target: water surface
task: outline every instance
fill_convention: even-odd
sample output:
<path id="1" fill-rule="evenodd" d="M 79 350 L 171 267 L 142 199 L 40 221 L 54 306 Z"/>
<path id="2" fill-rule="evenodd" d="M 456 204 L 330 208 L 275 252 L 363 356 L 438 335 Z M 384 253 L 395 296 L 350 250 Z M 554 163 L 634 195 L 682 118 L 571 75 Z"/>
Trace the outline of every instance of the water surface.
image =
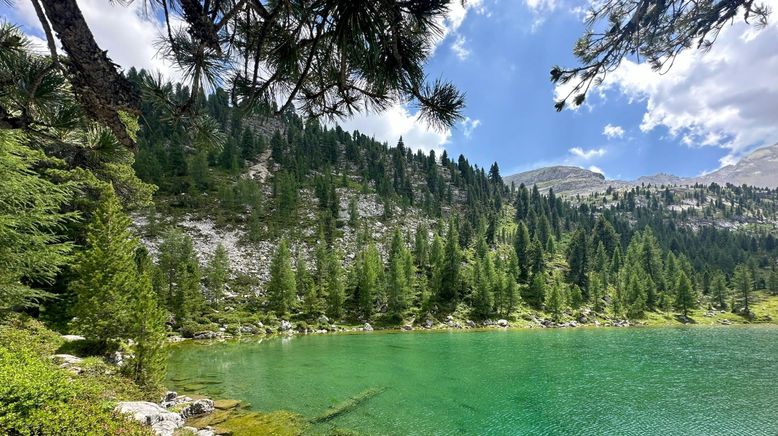
<path id="1" fill-rule="evenodd" d="M 184 344 L 173 349 L 169 363 L 168 386 L 181 390 L 196 390 L 215 397 L 240 399 L 251 404 L 254 410 L 288 409 L 313 418 L 329 407 L 372 388 L 387 389 L 350 412 L 337 417 L 331 424 L 371 434 L 426 434 L 605 435 L 778 435 L 778 327 L 697 328 L 593 329 L 412 333 L 310 336 L 246 343 Z"/>

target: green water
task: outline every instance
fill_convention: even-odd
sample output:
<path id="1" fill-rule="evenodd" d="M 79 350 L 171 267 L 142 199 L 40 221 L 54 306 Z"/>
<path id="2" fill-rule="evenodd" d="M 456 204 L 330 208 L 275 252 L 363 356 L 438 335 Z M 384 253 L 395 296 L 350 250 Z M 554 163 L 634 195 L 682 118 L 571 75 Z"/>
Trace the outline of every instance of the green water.
<path id="1" fill-rule="evenodd" d="M 312 418 L 331 406 L 373 387 L 387 389 L 328 424 L 372 434 L 619 435 L 778 435 L 778 327 L 735 328 L 572 329 L 568 330 L 411 333 L 314 336 L 260 342 L 207 345 L 191 344 L 176 347 L 170 357 L 168 385 L 179 390 L 194 389 L 216 397 L 240 399 L 249 402 L 254 410 L 288 409 Z"/>

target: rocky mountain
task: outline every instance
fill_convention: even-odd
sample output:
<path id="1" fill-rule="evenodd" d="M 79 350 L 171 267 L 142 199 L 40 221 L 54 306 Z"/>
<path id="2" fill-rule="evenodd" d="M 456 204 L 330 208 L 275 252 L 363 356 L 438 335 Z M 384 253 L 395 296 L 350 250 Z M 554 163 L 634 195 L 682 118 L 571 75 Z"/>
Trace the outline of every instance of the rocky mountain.
<path id="1" fill-rule="evenodd" d="M 736 164 L 727 166 L 704 176 L 692 180 L 695 182 L 707 183 L 715 182 L 721 184 L 730 183 L 736 185 L 747 185 L 761 187 L 778 188 L 778 143 L 771 146 L 758 149 L 743 158 Z"/>
<path id="2" fill-rule="evenodd" d="M 737 164 L 727 166 L 704 176 L 692 178 L 686 178 L 664 173 L 660 173 L 650 176 L 643 176 L 633 181 L 606 180 L 602 174 L 581 168 L 569 166 L 554 166 L 541 168 L 503 177 L 506 183 L 524 184 L 530 186 L 536 183 L 541 192 L 553 188 L 556 193 L 567 195 L 585 194 L 604 191 L 608 188 L 621 189 L 638 185 L 692 185 L 696 183 L 709 184 L 714 182 L 723 185 L 729 183 L 735 185 L 745 185 L 768 188 L 778 188 L 778 143 L 774 145 L 758 149 L 740 160 Z"/>
<path id="3" fill-rule="evenodd" d="M 552 187 L 556 193 L 573 193 L 585 191 L 598 191 L 606 189 L 609 183 L 602 174 L 587 170 L 582 168 L 570 166 L 550 166 L 507 176 L 503 178 L 504 182 L 509 185 L 513 183 L 517 186 L 523 183 L 526 186 L 537 185 L 539 190 L 546 191 Z"/>

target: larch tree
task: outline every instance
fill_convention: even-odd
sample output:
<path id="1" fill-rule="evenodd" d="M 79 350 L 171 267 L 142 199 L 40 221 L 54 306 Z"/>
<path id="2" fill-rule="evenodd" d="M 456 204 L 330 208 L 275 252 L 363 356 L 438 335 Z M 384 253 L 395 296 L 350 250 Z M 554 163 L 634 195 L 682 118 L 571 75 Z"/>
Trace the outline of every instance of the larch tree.
<path id="1" fill-rule="evenodd" d="M 747 265 L 741 264 L 736 267 L 733 279 L 733 283 L 735 287 L 740 294 L 740 298 L 743 312 L 746 316 L 750 316 L 750 305 L 753 282 L 750 270 Z"/>
<path id="2" fill-rule="evenodd" d="M 112 187 L 104 188 L 101 200 L 87 227 L 86 243 L 84 248 L 77 256 L 73 272 L 74 279 L 70 283 L 70 289 L 76 297 L 73 314 L 77 320 L 76 327 L 87 338 L 103 342 L 127 336 L 133 314 L 129 310 L 131 301 L 140 291 L 138 279 L 138 269 L 135 262 L 135 253 L 140 244 L 129 231 L 131 220 L 124 214 Z"/>
<path id="3" fill-rule="evenodd" d="M 675 306 L 677 310 L 681 311 L 684 317 L 687 317 L 689 311 L 696 306 L 696 297 L 690 279 L 684 271 L 680 271 L 676 280 L 675 291 L 676 293 Z"/>
<path id="4" fill-rule="evenodd" d="M 275 313 L 279 317 L 284 317 L 289 315 L 295 304 L 296 298 L 296 284 L 295 275 L 291 263 L 291 255 L 288 242 L 284 237 L 280 242 L 271 262 L 270 269 L 270 280 L 268 284 L 268 300 L 269 306 Z"/>
<path id="5" fill-rule="evenodd" d="M 227 252 L 223 244 L 219 243 L 206 268 L 206 280 L 208 287 L 209 295 L 211 302 L 218 303 L 223 298 L 226 284 L 229 277 L 230 269 L 230 264 Z"/>

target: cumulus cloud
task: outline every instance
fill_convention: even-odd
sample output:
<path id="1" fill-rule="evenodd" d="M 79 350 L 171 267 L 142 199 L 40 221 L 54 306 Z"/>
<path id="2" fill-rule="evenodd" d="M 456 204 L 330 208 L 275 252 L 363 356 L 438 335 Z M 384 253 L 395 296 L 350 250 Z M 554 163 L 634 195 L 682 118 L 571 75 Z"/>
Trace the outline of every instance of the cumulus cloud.
<path id="1" fill-rule="evenodd" d="M 400 105 L 395 105 L 380 113 L 361 114 L 349 119 L 338 122 L 344 130 L 349 131 L 358 130 L 364 134 L 373 136 L 378 140 L 386 142 L 391 145 L 395 144 L 402 135 L 405 145 L 415 150 L 419 149 L 428 152 L 434 149 L 439 156 L 451 136 L 451 131 L 447 129 L 441 131 L 428 127 L 418 119 L 418 113 L 412 113 L 406 108 Z"/>
<path id="2" fill-rule="evenodd" d="M 480 126 L 481 122 L 479 119 L 472 119 L 469 117 L 465 117 L 465 119 L 460 123 L 463 128 L 463 133 L 465 137 L 469 139 L 476 128 Z"/>
<path id="3" fill-rule="evenodd" d="M 691 49 L 680 54 L 671 69 L 664 76 L 651 70 L 649 65 L 626 61 L 606 79 L 600 89 L 600 94 L 608 89 L 614 89 L 629 97 L 631 101 L 645 102 L 646 108 L 640 127 L 644 133 L 662 127 L 667 129 L 670 136 L 691 147 L 715 146 L 727 149 L 729 153 L 719 161 L 722 166 L 734 163 L 753 148 L 778 142 L 778 125 L 774 116 L 778 111 L 778 82 L 774 79 L 778 66 L 778 20 L 771 20 L 766 28 L 758 30 L 745 24 L 741 20 L 724 29 L 709 53 Z M 768 4 L 774 11 L 778 6 L 778 0 L 768 0 Z"/>
<path id="4" fill-rule="evenodd" d="M 560 3 L 556 0 L 524 0 L 524 3 L 533 15 L 533 21 L 531 29 L 533 33 L 539 29 L 545 21 L 547 17 L 556 10 Z"/>
<path id="5" fill-rule="evenodd" d="M 607 151 L 603 148 L 585 150 L 580 147 L 573 147 L 568 150 L 572 155 L 576 157 L 587 161 L 596 158 L 601 157 L 605 155 Z"/>
<path id="6" fill-rule="evenodd" d="M 179 80 L 180 75 L 170 62 L 162 58 L 157 52 L 155 44 L 162 30 L 161 23 L 147 15 L 144 6 L 145 2 L 137 1 L 130 3 L 125 6 L 115 2 L 100 0 L 79 0 L 79 6 L 99 46 L 107 52 L 112 61 L 126 69 L 131 67 L 144 68 L 152 72 L 160 72 L 170 79 Z M 30 2 L 15 2 L 12 12 L 25 28 L 32 29 L 39 35 L 44 35 L 41 26 Z M 45 47 L 45 41 L 33 35 L 32 40 L 36 45 Z"/>
<path id="7" fill-rule="evenodd" d="M 603 131 L 603 135 L 610 139 L 618 138 L 622 138 L 625 132 L 623 128 L 617 125 L 613 125 L 609 123 L 604 127 Z"/>
<path id="8" fill-rule="evenodd" d="M 451 47 L 452 50 L 459 59 L 463 61 L 467 59 L 470 55 L 470 50 L 465 46 L 466 42 L 466 38 L 462 35 L 459 35 L 452 44 Z"/>
<path id="9" fill-rule="evenodd" d="M 603 170 L 596 166 L 592 165 L 588 167 L 588 170 L 593 172 L 601 174 L 604 176 L 605 174 Z"/>

